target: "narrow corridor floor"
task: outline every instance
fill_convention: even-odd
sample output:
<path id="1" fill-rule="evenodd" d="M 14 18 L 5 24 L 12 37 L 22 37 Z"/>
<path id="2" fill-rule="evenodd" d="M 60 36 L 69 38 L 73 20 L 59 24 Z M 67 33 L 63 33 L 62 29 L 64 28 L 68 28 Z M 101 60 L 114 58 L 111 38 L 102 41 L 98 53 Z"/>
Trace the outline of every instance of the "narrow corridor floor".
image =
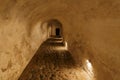
<path id="1" fill-rule="evenodd" d="M 89 78 L 84 79 L 80 76 L 86 73 L 79 68 L 76 67 L 76 63 L 70 52 L 66 49 L 66 47 L 65 43 L 62 38 L 50 38 L 48 39 L 40 46 L 38 50 L 29 63 L 23 72 L 18 80 L 86 80 Z M 84 76 L 86 76 L 85 74 Z"/>

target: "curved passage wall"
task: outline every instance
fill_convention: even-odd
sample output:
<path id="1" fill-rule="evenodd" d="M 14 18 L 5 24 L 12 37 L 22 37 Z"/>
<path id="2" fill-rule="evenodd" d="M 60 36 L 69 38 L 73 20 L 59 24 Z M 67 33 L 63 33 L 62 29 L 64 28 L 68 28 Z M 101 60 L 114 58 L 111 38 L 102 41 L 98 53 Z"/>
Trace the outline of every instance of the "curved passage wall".
<path id="1" fill-rule="evenodd" d="M 79 64 L 83 63 L 86 58 L 90 60 L 93 67 L 96 80 L 119 80 L 120 78 L 120 68 L 119 70 L 120 64 L 120 37 L 119 39 L 120 34 L 119 29 L 120 31 L 120 26 L 119 28 L 120 22 L 120 1 L 118 0 L 90 0 L 92 1 L 86 0 L 34 0 L 0 0 L 0 80 L 17 80 L 23 70 L 34 54 L 42 42 L 46 40 L 47 36 L 47 31 L 46 27 L 41 28 L 41 24 L 45 21 L 54 18 L 60 20 L 63 25 L 64 33 L 64 37 L 68 44 L 69 51 L 71 52 L 73 57 L 75 58 L 77 63 Z M 89 75 L 88 73 L 87 76 Z"/>

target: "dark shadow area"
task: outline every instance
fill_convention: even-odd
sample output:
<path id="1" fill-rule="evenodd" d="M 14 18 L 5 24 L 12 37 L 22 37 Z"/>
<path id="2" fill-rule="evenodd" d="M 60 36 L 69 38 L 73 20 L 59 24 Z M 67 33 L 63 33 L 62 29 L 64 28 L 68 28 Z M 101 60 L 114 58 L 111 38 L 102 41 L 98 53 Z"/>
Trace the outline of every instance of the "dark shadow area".
<path id="1" fill-rule="evenodd" d="M 56 36 L 60 36 L 60 29 L 58 28 L 56 28 Z"/>

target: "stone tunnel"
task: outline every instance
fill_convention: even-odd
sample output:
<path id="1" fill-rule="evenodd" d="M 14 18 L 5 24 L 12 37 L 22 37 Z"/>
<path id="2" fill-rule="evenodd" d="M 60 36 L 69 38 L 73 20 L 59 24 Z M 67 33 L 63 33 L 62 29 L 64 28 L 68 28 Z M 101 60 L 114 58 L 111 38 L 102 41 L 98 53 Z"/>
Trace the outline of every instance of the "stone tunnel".
<path id="1" fill-rule="evenodd" d="M 60 0 L 0 0 L 0 80 L 120 80 L 120 1 L 118 0 Z"/>

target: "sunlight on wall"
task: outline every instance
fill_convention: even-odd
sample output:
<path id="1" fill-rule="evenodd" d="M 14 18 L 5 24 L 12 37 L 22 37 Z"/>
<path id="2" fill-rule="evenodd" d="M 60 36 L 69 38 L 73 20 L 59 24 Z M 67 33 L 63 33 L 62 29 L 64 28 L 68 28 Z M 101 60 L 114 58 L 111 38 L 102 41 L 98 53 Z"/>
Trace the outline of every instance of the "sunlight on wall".
<path id="1" fill-rule="evenodd" d="M 68 45 L 66 41 L 65 42 L 65 49 L 68 50 Z"/>
<path id="2" fill-rule="evenodd" d="M 84 68 L 88 75 L 89 75 L 90 79 L 89 78 L 86 80 L 95 80 L 94 77 L 94 72 L 92 64 L 87 58 L 85 61 L 85 63 Z"/>
<path id="3" fill-rule="evenodd" d="M 68 50 L 67 42 L 65 40 L 64 45 L 65 46 L 60 46 L 54 47 L 51 49 L 56 50 Z"/>
<path id="4" fill-rule="evenodd" d="M 92 64 L 87 58 L 84 63 L 82 64 L 84 64 L 83 67 L 75 67 L 71 69 L 64 69 L 63 72 L 64 73 L 66 74 L 68 80 L 96 80 L 94 76 L 94 73 Z"/>
<path id="5" fill-rule="evenodd" d="M 89 72 L 93 74 L 93 69 L 92 65 L 89 60 L 86 60 L 86 66 L 89 71 Z"/>

